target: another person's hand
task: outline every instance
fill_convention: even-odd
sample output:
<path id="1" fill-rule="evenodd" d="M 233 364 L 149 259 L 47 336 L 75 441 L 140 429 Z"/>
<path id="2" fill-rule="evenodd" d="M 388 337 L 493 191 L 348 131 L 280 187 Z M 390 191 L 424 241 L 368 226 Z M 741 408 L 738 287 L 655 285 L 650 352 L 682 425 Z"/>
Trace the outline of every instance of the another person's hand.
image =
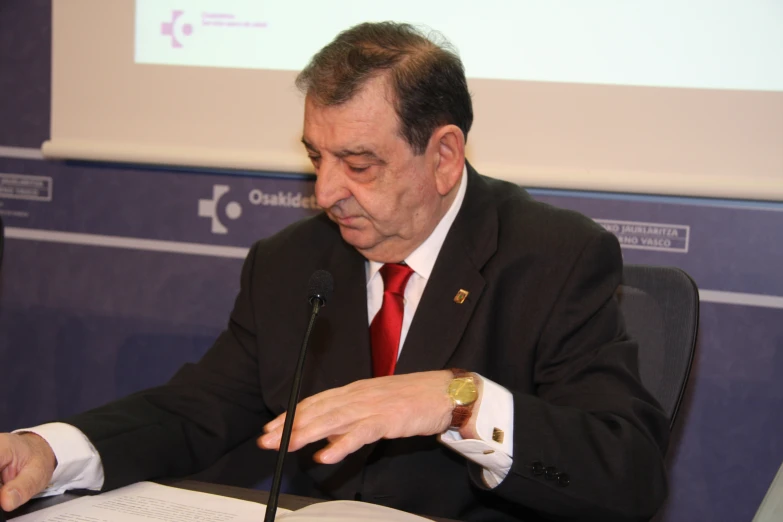
<path id="1" fill-rule="evenodd" d="M 319 462 L 329 464 L 338 462 L 364 445 L 380 440 L 441 433 L 448 429 L 452 415 L 453 405 L 447 393 L 448 386 L 453 376 L 450 370 L 442 370 L 375 378 L 358 381 L 343 387 L 325 391 L 303 400 L 297 407 L 289 450 L 295 451 L 312 442 L 327 439 L 330 443 L 314 456 Z M 265 449 L 279 449 L 285 417 L 283 413 L 264 427 L 265 434 L 258 439 L 258 445 Z"/>
<path id="2" fill-rule="evenodd" d="M 48 443 L 38 435 L 31 433 L 25 433 L 13 434 L 5 433 L 0 435 L 0 465 L 2 484 L 0 491 L 0 506 L 5 511 L 10 511 L 25 503 L 32 497 L 47 487 L 50 482 L 57 464 L 55 455 Z"/>

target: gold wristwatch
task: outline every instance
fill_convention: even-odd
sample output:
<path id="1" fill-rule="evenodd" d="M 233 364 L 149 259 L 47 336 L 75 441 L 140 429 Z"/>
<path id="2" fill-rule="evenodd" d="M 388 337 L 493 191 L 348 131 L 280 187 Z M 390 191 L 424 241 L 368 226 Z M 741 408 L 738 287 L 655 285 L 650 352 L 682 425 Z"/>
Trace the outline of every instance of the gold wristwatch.
<path id="1" fill-rule="evenodd" d="M 478 390 L 476 380 L 473 374 L 464 370 L 452 368 L 453 377 L 448 386 L 448 395 L 451 400 L 454 407 L 452 413 L 452 417 L 449 429 L 458 430 L 462 428 L 471 416 L 474 403 L 478 398 Z"/>

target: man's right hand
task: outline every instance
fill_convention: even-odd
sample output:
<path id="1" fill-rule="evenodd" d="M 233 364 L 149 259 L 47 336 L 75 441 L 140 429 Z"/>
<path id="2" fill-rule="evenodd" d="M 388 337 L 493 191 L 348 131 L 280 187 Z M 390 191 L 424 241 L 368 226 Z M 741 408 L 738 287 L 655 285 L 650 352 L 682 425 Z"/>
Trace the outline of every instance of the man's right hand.
<path id="1" fill-rule="evenodd" d="M 26 432 L 14 434 L 0 434 L 0 465 L 2 484 L 0 491 L 0 507 L 7 512 L 15 509 L 26 502 L 35 495 L 47 487 L 52 478 L 57 462 L 54 452 L 47 442 L 43 438 L 33 433 Z"/>

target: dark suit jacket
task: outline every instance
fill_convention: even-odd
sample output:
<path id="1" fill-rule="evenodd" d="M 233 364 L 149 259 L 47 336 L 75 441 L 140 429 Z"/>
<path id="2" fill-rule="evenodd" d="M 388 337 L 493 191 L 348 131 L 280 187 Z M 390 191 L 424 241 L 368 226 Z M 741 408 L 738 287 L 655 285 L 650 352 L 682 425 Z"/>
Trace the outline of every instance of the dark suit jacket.
<path id="1" fill-rule="evenodd" d="M 480 176 L 470 167 L 467 192 L 461 209 L 443 245 L 413 321 L 395 372 L 402 373 L 458 367 L 474 371 L 506 387 L 514 394 L 514 464 L 507 478 L 491 492 L 482 483 L 479 469 L 429 436 L 384 441 L 368 446 L 336 466 L 315 465 L 310 456 L 323 444 L 314 444 L 298 452 L 297 493 L 328 498 L 365 500 L 419 513 L 465 520 L 642 520 L 652 516 L 666 495 L 663 455 L 668 431 L 667 419 L 638 379 L 636 343 L 627 337 L 614 295 L 621 278 L 622 258 L 616 238 L 580 214 L 537 203 L 515 185 Z M 364 257 L 341 240 L 339 229 L 322 214 L 297 223 L 252 247 L 243 268 L 240 291 L 227 328 L 200 362 L 183 367 L 168 384 L 67 420 L 89 436 L 103 459 L 106 490 L 149 478 L 188 474 L 205 467 L 232 448 L 261 432 L 263 424 L 285 410 L 298 351 L 309 314 L 306 292 L 310 273 L 323 268 L 333 273 L 336 289 L 313 330 L 301 397 L 371 377 Z M 459 288 L 470 291 L 464 305 L 452 301 Z M 536 463 L 552 468 L 548 474 L 538 474 Z M 569 480 L 552 480 L 553 473 L 565 473 Z"/>

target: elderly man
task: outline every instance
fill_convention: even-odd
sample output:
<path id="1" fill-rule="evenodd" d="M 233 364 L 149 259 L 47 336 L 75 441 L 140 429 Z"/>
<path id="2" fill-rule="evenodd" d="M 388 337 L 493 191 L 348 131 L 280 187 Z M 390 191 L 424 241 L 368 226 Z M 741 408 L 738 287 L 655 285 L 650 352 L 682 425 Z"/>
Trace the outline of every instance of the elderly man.
<path id="1" fill-rule="evenodd" d="M 301 333 L 308 317 L 304 291 L 310 273 L 323 267 L 334 275 L 334 296 L 315 327 L 290 449 L 297 451 L 297 493 L 327 498 L 360 499 L 419 513 L 465 520 L 642 520 L 652 516 L 665 497 L 664 453 L 668 429 L 665 416 L 638 380 L 636 343 L 627 336 L 614 294 L 623 266 L 616 238 L 583 216 L 535 202 L 518 186 L 480 176 L 465 160 L 464 149 L 473 111 L 459 57 L 405 24 L 377 23 L 349 28 L 318 53 L 296 81 L 306 96 L 303 143 L 316 171 L 316 198 L 324 213 L 297 223 L 251 247 L 241 275 L 241 289 L 227 328 L 199 363 L 183 367 L 169 383 L 75 417 L 0 439 L 3 470 L 2 507 L 9 510 L 47 487 L 49 492 L 73 488 L 108 490 L 140 480 L 196 472 L 252 436 L 265 449 L 277 449 Z"/>

